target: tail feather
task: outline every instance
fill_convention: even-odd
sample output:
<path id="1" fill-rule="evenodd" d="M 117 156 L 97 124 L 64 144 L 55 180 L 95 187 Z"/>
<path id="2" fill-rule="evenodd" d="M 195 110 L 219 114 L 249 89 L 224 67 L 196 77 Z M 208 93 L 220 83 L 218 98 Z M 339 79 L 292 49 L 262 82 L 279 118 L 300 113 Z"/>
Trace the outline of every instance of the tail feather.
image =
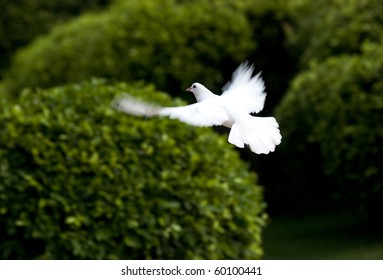
<path id="1" fill-rule="evenodd" d="M 232 127 L 230 132 L 228 141 L 238 147 L 243 148 L 246 143 L 252 151 L 258 154 L 267 154 L 274 151 L 276 146 L 281 143 L 281 135 L 279 130 L 279 126 L 274 117 L 253 117 L 249 115 L 249 117 L 244 119 L 240 122 L 234 123 Z"/>
<path id="2" fill-rule="evenodd" d="M 240 126 L 236 123 L 234 123 L 231 128 L 228 140 L 228 142 L 240 148 L 244 148 L 245 143 L 241 134 L 241 130 Z"/>

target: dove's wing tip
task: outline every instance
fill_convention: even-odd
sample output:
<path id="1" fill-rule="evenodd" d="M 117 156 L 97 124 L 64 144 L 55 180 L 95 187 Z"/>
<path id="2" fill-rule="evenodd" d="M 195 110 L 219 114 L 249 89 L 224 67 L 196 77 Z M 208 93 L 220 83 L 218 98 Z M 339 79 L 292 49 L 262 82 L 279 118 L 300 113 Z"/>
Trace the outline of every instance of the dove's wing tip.
<path id="1" fill-rule="evenodd" d="M 150 117 L 159 116 L 162 109 L 162 107 L 154 105 L 138 99 L 126 93 L 124 93 L 114 98 L 111 103 L 111 107 L 119 111 L 132 115 L 139 116 L 143 116 Z"/>
<path id="2" fill-rule="evenodd" d="M 239 65 L 237 69 L 243 71 L 249 71 L 253 72 L 255 68 L 254 64 L 248 60 L 243 61 L 240 65 Z"/>
<path id="3" fill-rule="evenodd" d="M 130 100 L 134 100 L 134 99 L 130 94 L 126 93 L 123 93 L 117 96 L 111 101 L 110 106 L 115 109 L 117 110 L 121 110 L 121 104 L 124 100 L 128 99 Z"/>
<path id="4" fill-rule="evenodd" d="M 111 101 L 110 106 L 112 108 L 118 110 L 121 102 L 122 98 L 121 96 L 117 96 Z"/>

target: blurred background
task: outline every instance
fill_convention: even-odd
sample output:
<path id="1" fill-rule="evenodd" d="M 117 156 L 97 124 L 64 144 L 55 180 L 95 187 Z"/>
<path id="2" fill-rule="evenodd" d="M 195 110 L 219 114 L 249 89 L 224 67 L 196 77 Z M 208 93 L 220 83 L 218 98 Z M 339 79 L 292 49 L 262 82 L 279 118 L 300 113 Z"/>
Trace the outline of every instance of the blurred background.
<path id="1" fill-rule="evenodd" d="M 383 259 L 383 148 L 381 144 L 383 136 L 383 2 L 379 0 L 293 0 L 289 1 L 275 0 L 140 0 L 0 0 L 0 259 Z M 267 95 L 265 108 L 261 115 L 277 117 L 283 138 L 281 145 L 270 155 L 256 155 L 227 144 L 227 130 L 191 127 L 173 120 L 161 119 L 142 119 L 119 114 L 109 107 L 111 100 L 125 91 L 147 101 L 168 106 L 177 106 L 193 102 L 192 96 L 185 94 L 184 89 L 197 80 L 218 94 L 237 66 L 244 60 L 252 62 L 265 79 Z"/>

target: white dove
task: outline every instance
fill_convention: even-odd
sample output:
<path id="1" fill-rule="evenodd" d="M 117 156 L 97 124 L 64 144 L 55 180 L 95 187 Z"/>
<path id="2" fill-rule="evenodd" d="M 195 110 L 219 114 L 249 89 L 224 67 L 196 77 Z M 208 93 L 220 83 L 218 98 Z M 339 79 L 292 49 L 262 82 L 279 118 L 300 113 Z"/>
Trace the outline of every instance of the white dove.
<path id="1" fill-rule="evenodd" d="M 193 83 L 186 91 L 192 92 L 195 96 L 197 102 L 191 105 L 175 107 L 161 107 L 149 104 L 138 100 L 128 95 L 117 98 L 112 102 L 112 106 L 123 112 L 138 116 L 154 117 L 155 116 L 167 116 L 173 119 L 177 119 L 188 124 L 196 126 L 215 126 L 222 125 L 231 129 L 228 138 L 228 142 L 240 148 L 244 148 L 245 144 L 249 146 L 252 152 L 259 154 L 267 154 L 274 151 L 276 146 L 281 143 L 282 137 L 279 130 L 279 126 L 274 117 L 258 117 L 250 115 L 250 113 L 258 113 L 263 109 L 266 95 L 264 83 L 259 72 L 256 76 L 252 77 L 254 67 L 246 62 L 240 65 L 235 71 L 232 76 L 232 81 L 227 83 L 223 88 L 223 92 L 220 96 L 213 93 L 200 83 Z"/>

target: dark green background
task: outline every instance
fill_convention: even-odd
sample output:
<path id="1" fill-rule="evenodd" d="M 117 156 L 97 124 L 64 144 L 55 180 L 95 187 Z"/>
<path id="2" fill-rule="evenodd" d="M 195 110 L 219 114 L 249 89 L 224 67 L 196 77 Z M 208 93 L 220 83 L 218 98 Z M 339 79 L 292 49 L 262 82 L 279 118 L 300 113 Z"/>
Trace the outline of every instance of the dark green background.
<path id="1" fill-rule="evenodd" d="M 4 258 L 205 258 L 356 259 L 383 258 L 380 217 L 383 210 L 383 149 L 381 144 L 383 111 L 383 43 L 382 39 L 383 3 L 377 0 L 326 0 L 318 2 L 303 0 L 177 1 L 173 0 L 115 1 L 24 1 L 0 0 L 0 60 L 1 82 L 0 212 L 1 218 L 0 244 Z M 264 77 L 268 94 L 263 115 L 274 115 L 278 120 L 283 138 L 275 153 L 266 156 L 255 155 L 246 150 L 235 151 L 225 140 L 227 131 L 199 130 L 174 121 L 160 120 L 144 120 L 121 115 L 108 108 L 113 97 L 125 91 L 133 91 L 140 97 L 161 104 L 184 104 L 170 102 L 158 89 L 173 97 L 194 101 L 182 91 L 194 81 L 201 82 L 218 94 L 234 69 L 244 60 L 252 61 Z M 157 207 L 147 206 L 138 221 L 110 230 L 133 213 L 122 198 L 125 190 L 122 183 L 141 186 L 138 193 L 145 200 L 133 199 L 129 204 L 136 209 L 140 203 L 152 203 L 161 184 L 169 193 Z M 114 164 L 124 165 L 128 175 L 133 167 L 141 175 L 134 177 L 119 177 L 120 183 L 108 179 L 108 167 L 115 173 Z M 108 205 L 102 220 L 95 219 L 99 200 Z M 149 170 L 140 164 L 140 149 L 150 154 Z M 192 199 L 198 206 L 202 219 L 188 205 Z M 75 139 L 71 146 L 63 148 L 69 134 Z M 81 160 L 85 160 L 94 169 L 82 170 Z M 78 210 L 74 201 L 92 205 Z M 196 137 L 208 142 L 203 152 Z M 159 148 L 159 141 L 165 141 L 167 149 Z M 121 161 L 114 159 L 110 154 L 121 154 Z M 94 228 L 108 229 L 107 233 L 98 233 Z M 119 129 L 125 122 L 132 123 L 124 130 Z M 202 254 L 198 241 L 208 250 Z M 108 199 L 100 195 L 105 187 Z M 141 255 L 134 252 L 139 243 Z M 103 143 L 109 136 L 112 145 Z M 70 211 L 65 208 L 67 204 L 75 207 Z M 52 176 L 61 183 L 52 184 Z M 148 89 L 148 83 L 157 87 Z"/>

